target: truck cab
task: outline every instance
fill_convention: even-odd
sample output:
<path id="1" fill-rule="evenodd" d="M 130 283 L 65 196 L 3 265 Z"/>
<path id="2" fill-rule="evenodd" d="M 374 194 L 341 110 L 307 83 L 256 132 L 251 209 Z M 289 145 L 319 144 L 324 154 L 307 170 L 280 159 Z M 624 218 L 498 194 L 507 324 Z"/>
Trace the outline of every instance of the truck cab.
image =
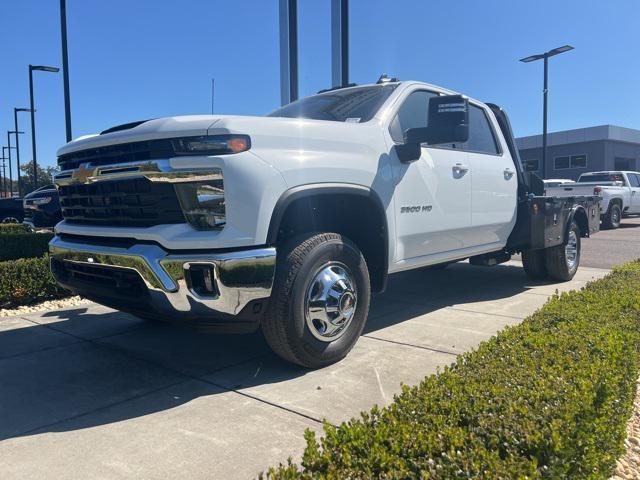
<path id="1" fill-rule="evenodd" d="M 326 90 L 281 107 L 264 117 L 222 116 L 173 117 L 124 124 L 67 144 L 58 153 L 61 173 L 56 176 L 64 220 L 56 226 L 56 236 L 51 243 L 51 269 L 59 284 L 96 301 L 153 320 L 202 321 L 223 331 L 243 332 L 261 328 L 270 347 L 286 360 L 315 369 L 342 359 L 353 347 L 366 323 L 371 293 L 384 290 L 389 274 L 467 259 L 478 265 L 496 265 L 521 252 L 526 273 L 535 278 L 571 279 L 579 266 L 581 239 L 599 231 L 597 196 L 544 197 L 542 181 L 523 172 L 506 114 L 500 108 L 427 83 L 382 78 L 375 84 Z"/>

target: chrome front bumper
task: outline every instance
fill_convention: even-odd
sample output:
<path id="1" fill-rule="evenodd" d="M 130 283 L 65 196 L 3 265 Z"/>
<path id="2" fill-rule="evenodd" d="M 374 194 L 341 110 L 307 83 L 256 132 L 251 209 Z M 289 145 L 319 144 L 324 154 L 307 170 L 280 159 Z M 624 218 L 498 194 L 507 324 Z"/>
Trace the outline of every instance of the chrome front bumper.
<path id="1" fill-rule="evenodd" d="M 49 244 L 52 262 L 52 272 L 60 284 L 101 303 L 113 305 L 108 299 L 103 300 L 90 284 L 82 285 L 70 283 L 54 265 L 78 265 L 91 268 L 102 267 L 106 269 L 138 273 L 149 294 L 147 298 L 132 298 L 132 311 L 138 304 L 143 310 L 147 306 L 157 313 L 182 318 L 215 318 L 216 314 L 237 315 L 252 301 L 268 298 L 271 294 L 276 262 L 276 248 L 264 248 L 227 252 L 171 253 L 154 244 L 137 244 L 127 247 L 96 244 L 64 239 L 57 236 Z M 194 265 L 211 267 L 215 293 L 200 296 L 189 282 L 189 270 Z"/>

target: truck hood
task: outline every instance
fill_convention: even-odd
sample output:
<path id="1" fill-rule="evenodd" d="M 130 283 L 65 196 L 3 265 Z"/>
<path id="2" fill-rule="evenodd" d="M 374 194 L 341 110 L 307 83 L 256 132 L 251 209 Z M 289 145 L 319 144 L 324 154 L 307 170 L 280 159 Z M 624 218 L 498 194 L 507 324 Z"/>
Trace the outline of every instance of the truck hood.
<path id="1" fill-rule="evenodd" d="M 200 115 L 198 116 L 180 116 L 155 119 L 143 122 L 132 127 L 108 133 L 83 136 L 61 147 L 57 152 L 58 156 L 79 150 L 123 143 L 165 138 L 236 133 L 250 135 L 253 150 L 277 148 L 282 149 L 326 150 L 329 144 L 334 149 L 350 150 L 349 144 L 367 144 L 369 137 L 379 130 L 374 124 L 375 120 L 363 124 L 290 118 L 253 116 Z"/>

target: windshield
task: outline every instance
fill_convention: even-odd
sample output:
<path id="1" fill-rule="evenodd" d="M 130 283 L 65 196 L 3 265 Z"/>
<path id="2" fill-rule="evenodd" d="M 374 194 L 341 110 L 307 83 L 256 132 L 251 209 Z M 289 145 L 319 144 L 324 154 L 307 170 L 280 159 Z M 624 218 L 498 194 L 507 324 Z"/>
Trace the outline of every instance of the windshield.
<path id="1" fill-rule="evenodd" d="M 398 84 L 379 85 L 341 89 L 306 97 L 277 109 L 266 116 L 272 117 L 283 117 L 361 123 L 371 119 L 394 90 Z"/>
<path id="2" fill-rule="evenodd" d="M 578 182 L 582 183 L 587 182 L 613 182 L 618 181 L 623 183 L 624 186 L 625 182 L 624 176 L 620 173 L 605 173 L 599 174 L 581 175 Z"/>

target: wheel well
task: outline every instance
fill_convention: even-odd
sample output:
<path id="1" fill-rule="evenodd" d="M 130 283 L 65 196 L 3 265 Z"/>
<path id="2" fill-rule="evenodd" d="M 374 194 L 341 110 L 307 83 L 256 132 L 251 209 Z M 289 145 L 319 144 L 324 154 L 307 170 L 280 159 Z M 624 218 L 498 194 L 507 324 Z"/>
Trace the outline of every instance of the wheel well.
<path id="1" fill-rule="evenodd" d="M 614 204 L 618 204 L 621 209 L 622 209 L 622 199 L 618 198 L 613 198 L 615 199 L 611 199 L 609 203 L 609 207 Z"/>
<path id="2" fill-rule="evenodd" d="M 361 251 L 367 263 L 371 280 L 372 290 L 378 292 L 384 290 L 387 275 L 388 243 L 386 217 L 380 200 L 369 189 L 359 189 L 352 192 L 346 192 L 341 189 L 336 190 L 329 189 L 325 191 L 303 192 L 281 202 L 276 207 L 269 230 L 269 243 L 278 245 L 288 238 L 305 232 L 334 232 L 344 235 L 354 242 Z"/>

